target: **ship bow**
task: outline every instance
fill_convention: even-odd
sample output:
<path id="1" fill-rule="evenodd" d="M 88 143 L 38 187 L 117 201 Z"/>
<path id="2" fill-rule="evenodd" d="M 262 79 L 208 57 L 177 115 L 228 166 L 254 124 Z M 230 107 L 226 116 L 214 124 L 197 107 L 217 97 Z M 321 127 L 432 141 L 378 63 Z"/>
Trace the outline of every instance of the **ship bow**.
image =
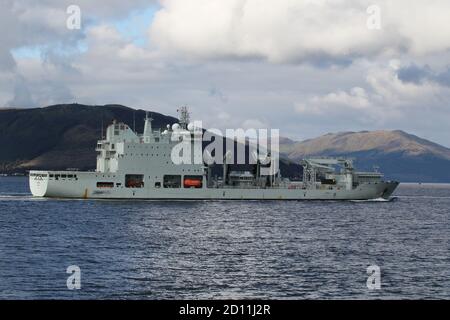
<path id="1" fill-rule="evenodd" d="M 384 192 L 383 190 L 382 198 L 388 200 L 389 200 L 392 195 L 396 189 L 399 185 L 399 182 L 393 181 L 389 182 L 386 182 L 386 186 Z"/>

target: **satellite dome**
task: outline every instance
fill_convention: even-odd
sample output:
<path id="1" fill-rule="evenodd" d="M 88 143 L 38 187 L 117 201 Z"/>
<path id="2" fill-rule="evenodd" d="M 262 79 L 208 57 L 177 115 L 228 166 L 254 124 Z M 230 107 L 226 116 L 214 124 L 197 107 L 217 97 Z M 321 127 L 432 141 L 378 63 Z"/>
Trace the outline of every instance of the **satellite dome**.
<path id="1" fill-rule="evenodd" d="M 172 130 L 175 131 L 180 129 L 180 125 L 177 123 L 176 123 L 172 125 Z"/>

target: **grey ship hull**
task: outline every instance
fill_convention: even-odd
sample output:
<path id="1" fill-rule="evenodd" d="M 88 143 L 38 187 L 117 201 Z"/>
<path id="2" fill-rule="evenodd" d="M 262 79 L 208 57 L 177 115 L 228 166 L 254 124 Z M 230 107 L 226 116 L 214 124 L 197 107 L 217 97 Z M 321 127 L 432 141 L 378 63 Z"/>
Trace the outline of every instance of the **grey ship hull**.
<path id="1" fill-rule="evenodd" d="M 134 199 L 149 200 L 354 200 L 389 199 L 399 183 L 393 182 L 364 183 L 350 190 L 342 189 L 333 189 L 321 187 L 316 189 L 290 188 L 275 187 L 271 188 L 234 188 L 230 187 L 224 188 L 178 188 L 174 189 L 168 188 L 133 188 L 117 187 L 105 189 L 97 187 L 97 182 L 102 180 L 94 172 L 74 172 L 78 179 L 53 180 L 49 178 L 50 171 L 32 171 L 30 177 L 30 188 L 33 195 L 37 197 L 83 199 L 119 199 L 130 200 Z M 123 179 L 117 175 L 114 182 L 120 183 Z"/>

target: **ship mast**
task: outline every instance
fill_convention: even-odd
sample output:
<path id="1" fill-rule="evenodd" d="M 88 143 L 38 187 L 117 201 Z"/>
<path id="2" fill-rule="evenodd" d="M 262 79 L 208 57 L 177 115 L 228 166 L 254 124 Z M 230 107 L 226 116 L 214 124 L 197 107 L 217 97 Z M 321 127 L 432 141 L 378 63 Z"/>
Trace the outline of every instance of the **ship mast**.
<path id="1" fill-rule="evenodd" d="M 184 106 L 177 110 L 179 114 L 179 123 L 181 128 L 185 130 L 186 130 L 190 120 L 190 115 L 187 107 L 185 106 Z"/>

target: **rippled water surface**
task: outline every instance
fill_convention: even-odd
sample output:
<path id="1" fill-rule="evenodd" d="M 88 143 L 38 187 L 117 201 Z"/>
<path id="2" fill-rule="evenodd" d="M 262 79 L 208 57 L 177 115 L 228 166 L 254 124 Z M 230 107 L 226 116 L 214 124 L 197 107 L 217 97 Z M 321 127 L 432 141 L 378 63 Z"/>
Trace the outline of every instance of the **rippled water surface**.
<path id="1" fill-rule="evenodd" d="M 389 202 L 266 202 L 258 201 L 204 202 L 96 201 L 43 200 L 30 198 L 26 178 L 1 177 L 0 182 L 0 298 L 12 299 L 57 298 L 92 299 L 251 298 L 296 299 L 307 298 L 370 298 L 450 298 L 450 185 L 402 185 L 395 194 L 396 199 Z M 66 267 L 77 264 L 81 269 L 81 290 L 69 291 L 66 285 Z M 366 289 L 368 265 L 378 265 L 381 269 L 382 289 L 373 291 Z"/>

